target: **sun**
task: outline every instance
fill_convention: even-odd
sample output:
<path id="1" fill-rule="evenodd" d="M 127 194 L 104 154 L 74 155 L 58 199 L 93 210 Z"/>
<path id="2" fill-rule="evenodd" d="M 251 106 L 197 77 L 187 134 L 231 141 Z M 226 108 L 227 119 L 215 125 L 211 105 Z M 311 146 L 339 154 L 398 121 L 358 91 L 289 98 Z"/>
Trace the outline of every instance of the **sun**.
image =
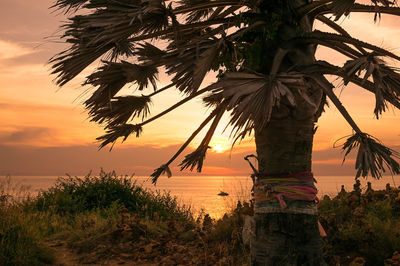
<path id="1" fill-rule="evenodd" d="M 229 149 L 229 145 L 228 140 L 224 137 L 216 137 L 212 139 L 210 143 L 211 151 L 215 152 L 216 153 L 222 153 Z"/>

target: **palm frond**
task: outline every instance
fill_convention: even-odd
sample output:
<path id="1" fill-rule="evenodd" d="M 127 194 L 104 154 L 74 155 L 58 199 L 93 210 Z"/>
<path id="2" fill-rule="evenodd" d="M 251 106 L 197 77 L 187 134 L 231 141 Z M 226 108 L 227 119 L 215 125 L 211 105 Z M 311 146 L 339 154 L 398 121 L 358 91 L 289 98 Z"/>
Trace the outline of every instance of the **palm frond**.
<path id="1" fill-rule="evenodd" d="M 357 170 L 356 178 L 361 177 L 359 176 L 366 177 L 369 173 L 374 178 L 379 179 L 386 170 L 385 167 L 393 174 L 400 174 L 400 165 L 394 158 L 400 159 L 400 154 L 397 152 L 383 145 L 375 138 L 365 133 L 357 133 L 350 137 L 349 137 L 343 145 L 343 151 L 345 151 L 344 161 L 346 157 L 353 149 L 358 147 L 358 151 L 355 166 Z"/>
<path id="2" fill-rule="evenodd" d="M 386 14 L 395 15 L 400 15 L 400 8 L 396 6 L 393 5 L 389 6 L 383 6 L 369 5 L 357 4 L 357 3 L 351 8 L 351 12 L 371 13 L 375 13 L 374 20 L 376 21 L 379 16 L 379 19 L 382 13 Z M 392 1 L 395 2 L 397 1 Z"/>
<path id="3" fill-rule="evenodd" d="M 204 89 L 198 91 L 194 93 L 180 101 L 156 115 L 142 122 L 141 125 L 144 125 L 149 123 L 167 114 L 176 109 L 182 105 L 194 99 L 198 96 L 208 91 L 208 88 L 204 88 Z"/>
<path id="4" fill-rule="evenodd" d="M 90 0 L 57 0 L 55 4 L 50 7 L 50 8 L 54 8 L 58 10 L 64 9 L 64 13 L 68 13 L 68 12 L 77 10 L 79 8 L 89 1 Z"/>
<path id="5" fill-rule="evenodd" d="M 123 138 L 122 142 L 127 141 L 126 140 L 132 133 L 136 133 L 136 137 L 139 137 L 142 131 L 142 126 L 140 125 L 124 124 L 125 125 L 120 125 L 111 127 L 107 129 L 106 134 L 95 139 L 100 142 L 102 143 L 99 145 L 99 149 L 100 149 L 111 143 L 112 143 L 110 150 L 112 149 L 114 145 L 118 138 L 123 137 Z"/>
<path id="6" fill-rule="evenodd" d="M 317 61 L 310 65 L 305 65 L 296 67 L 295 69 L 304 73 L 312 76 L 318 74 L 323 75 L 327 74 L 331 75 L 335 75 L 355 84 L 368 91 L 375 94 L 376 91 L 374 83 L 368 80 L 363 79 L 356 75 L 349 76 L 343 71 L 341 67 L 331 64 L 325 61 Z M 389 102 L 391 104 L 396 108 L 400 109 L 400 97 L 394 97 L 389 94 L 382 93 L 382 95 L 385 101 Z M 400 71 L 397 68 L 387 67 L 391 69 L 396 73 Z M 392 75 L 388 75 L 383 78 L 387 79 L 391 79 Z M 398 88 L 394 86 L 393 91 Z M 397 82 L 392 81 L 395 85 Z"/>
<path id="7" fill-rule="evenodd" d="M 376 55 L 373 53 L 360 57 L 356 59 L 347 61 L 340 71 L 343 72 L 345 86 L 350 81 L 350 77 L 357 75 L 358 77 L 364 71 L 363 83 L 369 78 L 372 77 L 376 102 L 374 112 L 377 119 L 380 115 L 387 110 L 387 106 L 386 99 L 390 99 L 394 102 L 400 102 L 400 74 L 398 68 L 387 66 L 383 60 L 375 56 Z"/>
<path id="8" fill-rule="evenodd" d="M 155 185 L 158 179 L 161 175 L 167 174 L 167 176 L 169 179 L 172 175 L 172 173 L 168 165 L 164 164 L 159 167 L 160 168 L 155 169 L 153 173 L 150 175 L 152 179 L 152 183 Z"/>
<path id="9" fill-rule="evenodd" d="M 190 167 L 190 171 L 194 171 L 193 170 L 197 165 L 197 172 L 201 172 L 206 153 L 209 148 L 212 148 L 209 146 L 200 146 L 193 152 L 185 156 L 185 159 L 181 162 L 180 167 L 181 165 L 181 171 Z"/>
<path id="10" fill-rule="evenodd" d="M 144 3 L 117 1 L 98 0 L 89 3 L 84 6 L 88 12 L 93 12 L 86 15 L 80 15 L 70 18 L 70 22 L 64 25 L 65 33 L 62 37 L 66 39 L 66 42 L 71 44 L 70 48 L 64 52 L 57 55 L 50 60 L 53 70 L 52 74 L 56 74 L 56 82 L 61 86 L 67 83 L 75 77 L 84 69 L 97 59 L 111 50 L 110 58 L 115 60 L 119 55 L 128 56 L 133 55 L 133 46 L 128 38 L 132 35 L 147 33 L 152 33 L 155 31 L 161 31 L 168 26 L 168 13 L 165 6 L 160 12 L 159 7 L 155 7 L 149 2 Z"/>
<path id="11" fill-rule="evenodd" d="M 374 13 L 374 22 L 381 18 L 381 13 L 400 16 L 400 8 L 396 6 L 397 1 L 377 0 L 378 1 L 371 0 L 372 5 L 361 4 L 357 3 L 353 0 L 337 0 L 338 3 L 344 2 L 340 5 L 336 5 L 333 3 L 327 4 L 331 1 L 321 1 L 314 1 L 306 6 L 308 8 L 302 9 L 300 14 L 303 15 L 308 14 L 313 17 L 320 15 L 327 14 L 332 14 L 335 16 L 335 20 L 337 20 L 343 15 L 347 15 L 351 13 L 357 12 L 364 13 Z M 353 2 L 351 6 L 350 7 L 350 2 Z"/>
<path id="12" fill-rule="evenodd" d="M 195 22 L 197 22 L 203 19 L 208 17 L 212 12 L 214 10 L 212 6 L 210 7 L 206 6 L 205 8 L 199 8 L 196 10 L 191 11 L 186 14 L 186 22 L 190 23 Z M 180 7 L 178 8 L 188 8 L 196 6 L 200 6 L 205 3 L 205 1 L 199 0 L 181 0 L 180 2 L 179 0 Z"/>
<path id="13" fill-rule="evenodd" d="M 166 53 L 166 52 L 155 46 L 147 42 L 139 44 L 138 45 L 135 49 L 135 56 L 137 56 L 139 61 L 140 61 L 146 64 L 156 65 L 160 65 L 162 63 L 163 57 Z"/>
<path id="14" fill-rule="evenodd" d="M 168 74 L 173 76 L 172 80 L 179 90 L 186 93 L 193 93 L 197 91 L 206 75 L 211 69 L 223 44 L 223 40 L 206 39 L 201 42 L 193 41 L 184 46 L 180 46 L 178 49 L 172 48 L 172 51 L 166 56 L 164 58 Z"/>
<path id="15" fill-rule="evenodd" d="M 106 123 L 105 128 L 111 128 L 115 126 L 126 124 L 130 119 L 141 116 L 142 121 L 150 112 L 149 105 L 151 101 L 150 97 L 146 96 L 126 96 L 122 97 L 116 97 L 112 98 L 108 104 L 102 105 L 93 105 L 89 112 L 89 116 L 91 117 L 91 121 L 102 123 Z"/>
<path id="16" fill-rule="evenodd" d="M 255 128 L 255 130 L 261 130 L 268 122 L 271 116 L 273 108 L 280 105 L 283 102 L 288 105 L 295 106 L 295 97 L 292 91 L 294 88 L 298 89 L 301 96 L 303 96 L 308 103 L 312 104 L 312 102 L 305 93 L 301 93 L 301 90 L 307 90 L 310 86 L 302 74 L 298 73 L 281 73 L 275 76 L 267 76 L 256 74 L 239 72 L 225 73 L 223 78 L 206 88 L 211 90 L 213 94 L 203 99 L 209 105 L 214 105 L 223 101 L 227 103 L 227 110 L 231 110 L 231 118 L 229 123 L 233 126 L 236 133 L 241 131 L 245 128 Z"/>
<path id="17" fill-rule="evenodd" d="M 357 1 L 353 0 L 333 0 L 330 7 L 335 17 L 335 20 L 339 20 L 343 15 L 348 16 L 353 10 L 356 5 L 360 5 L 355 3 Z M 381 18 L 381 8 L 384 7 L 391 7 L 396 4 L 397 1 L 383 0 L 371 0 L 373 11 L 375 13 L 374 17 L 374 21 L 376 21 Z"/>
<path id="18" fill-rule="evenodd" d="M 322 32 L 318 30 L 314 30 L 314 31 L 304 35 L 303 37 L 295 38 L 289 42 L 285 43 L 283 47 L 287 47 L 291 48 L 302 43 L 306 43 L 325 44 L 330 42 L 350 44 L 356 46 L 361 47 L 365 49 L 368 49 L 374 52 L 379 56 L 386 56 L 400 61 L 400 57 L 397 55 L 385 49 L 357 39 L 349 36 L 345 36 L 333 33 Z M 331 47 L 335 50 L 334 46 Z"/>
<path id="19" fill-rule="evenodd" d="M 156 169 L 152 175 L 152 183 L 155 184 L 160 176 L 160 175 L 164 173 L 164 169 L 170 165 L 186 148 L 191 142 L 206 125 L 217 115 L 220 109 L 220 107 L 215 109 L 214 110 L 200 125 L 191 135 L 180 148 L 170 159 L 167 163 L 161 166 L 160 168 Z M 169 173 L 171 173 L 170 170 Z"/>
<path id="20" fill-rule="evenodd" d="M 86 108 L 91 108 L 99 106 L 103 107 L 104 105 L 108 104 L 115 95 L 128 83 L 132 83 L 137 84 L 139 90 L 142 90 L 151 84 L 156 91 L 156 82 L 158 71 L 156 67 L 152 65 L 142 65 L 132 64 L 123 60 L 122 62 L 104 62 L 104 65 L 97 69 L 97 71 L 88 76 L 84 84 L 89 84 L 98 88 L 89 99 L 85 101 Z"/>
<path id="21" fill-rule="evenodd" d="M 351 37 L 351 35 L 343 28 L 338 24 L 326 17 L 322 15 L 320 15 L 316 17 L 316 18 L 334 30 L 341 35 Z M 363 54 L 367 54 L 367 51 L 361 47 L 356 45 L 355 47 Z"/>
<path id="22" fill-rule="evenodd" d="M 350 12 L 352 7 L 354 6 L 355 0 L 333 0 L 332 3 L 332 9 L 333 13 L 335 16 L 336 17 L 335 20 L 339 20 L 339 18 L 343 16 L 343 15 L 348 16 Z"/>
<path id="23" fill-rule="evenodd" d="M 185 156 L 185 159 L 181 162 L 180 167 L 181 165 L 181 171 L 190 167 L 190 171 L 194 171 L 193 170 L 197 165 L 197 172 L 201 172 L 203 164 L 206 154 L 207 150 L 210 148 L 209 144 L 220 121 L 224 112 L 225 112 L 225 107 L 224 109 L 225 104 L 221 104 L 216 110 L 216 115 L 210 127 L 199 146 L 195 151 Z"/>

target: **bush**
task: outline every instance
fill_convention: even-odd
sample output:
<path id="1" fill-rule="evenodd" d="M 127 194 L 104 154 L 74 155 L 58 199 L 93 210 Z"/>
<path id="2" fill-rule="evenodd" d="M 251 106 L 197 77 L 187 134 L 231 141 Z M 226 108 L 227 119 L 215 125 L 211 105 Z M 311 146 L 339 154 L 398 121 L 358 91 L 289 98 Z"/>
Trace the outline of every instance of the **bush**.
<path id="1" fill-rule="evenodd" d="M 40 211 L 46 211 L 51 210 L 58 214 L 65 215 L 73 215 L 98 209 L 106 209 L 115 204 L 126 207 L 130 211 L 142 217 L 148 217 L 153 218 L 155 213 L 160 218 L 164 220 L 171 216 L 183 219 L 192 219 L 190 209 L 179 205 L 176 198 L 167 193 L 153 192 L 148 191 L 136 184 L 132 177 L 124 176 L 118 177 L 115 172 L 107 173 L 101 171 L 99 177 L 94 177 L 89 174 L 83 178 L 75 177 L 59 178 L 54 186 L 47 191 L 40 193 L 35 202 L 35 207 Z"/>
<path id="2" fill-rule="evenodd" d="M 325 239 L 325 245 L 326 257 L 330 264 L 337 264 L 340 257 L 340 263 L 345 264 L 350 262 L 357 257 L 362 257 L 366 260 L 366 265 L 384 265 L 384 261 L 392 256 L 393 253 L 400 250 L 400 216 L 398 210 L 399 200 L 397 199 L 398 191 L 394 189 L 391 190 L 370 192 L 362 194 L 354 191 L 331 199 L 326 198 L 320 202 L 319 207 L 320 219 L 328 235 Z"/>

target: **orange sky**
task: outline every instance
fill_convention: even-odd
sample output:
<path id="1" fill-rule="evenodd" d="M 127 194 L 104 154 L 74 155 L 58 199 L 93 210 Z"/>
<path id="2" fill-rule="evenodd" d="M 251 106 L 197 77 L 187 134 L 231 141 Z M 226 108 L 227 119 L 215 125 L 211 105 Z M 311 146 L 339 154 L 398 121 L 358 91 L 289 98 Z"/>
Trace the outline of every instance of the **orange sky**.
<path id="1" fill-rule="evenodd" d="M 101 166 L 108 170 L 115 169 L 118 173 L 127 174 L 147 175 L 170 157 L 205 117 L 207 110 L 202 107 L 200 100 L 187 105 L 144 128 L 144 135 L 138 139 L 132 137 L 123 145 L 117 144 L 111 153 L 106 149 L 98 152 L 94 140 L 103 133 L 101 126 L 87 122 L 87 115 L 80 104 L 86 97 L 81 95 L 86 90 L 79 86 L 82 76 L 60 90 L 53 84 L 46 61 L 65 45 L 54 42 L 54 38 L 46 38 L 55 34 L 64 17 L 53 14 L 47 9 L 53 2 L 48 0 L 27 1 L 19 0 L 1 0 L 0 7 L 0 152 L 0 175 L 62 175 L 67 172 L 73 174 L 84 174 L 91 170 L 98 171 Z M 323 115 L 318 124 L 319 128 L 315 137 L 314 160 L 314 173 L 321 175 L 354 175 L 353 165 L 348 164 L 341 166 L 341 150 L 332 148 L 334 141 L 351 133 L 351 129 L 333 106 Z M 342 91 L 340 98 L 363 130 L 379 138 L 386 144 L 398 150 L 400 146 L 399 112 L 389 111 L 379 121 L 373 118 L 374 99 L 372 95 L 354 86 L 349 86 Z M 364 16 L 354 13 L 349 20 L 341 20 L 341 24 L 354 36 L 371 42 L 395 52 L 400 52 L 400 37 L 399 18 L 383 16 L 381 23 L 373 24 L 373 14 Z M 230 143 L 223 143 L 229 136 L 221 130 L 217 131 L 218 145 L 228 148 L 228 151 L 221 153 L 214 151 L 208 153 L 203 174 L 214 175 L 246 175 L 250 171 L 242 156 L 255 152 L 251 138 L 235 148 L 229 158 Z M 174 102 L 180 96 L 171 92 L 154 99 L 152 114 L 156 114 Z M 338 64 L 344 60 L 327 49 L 318 51 L 318 57 Z M 160 75 L 160 88 L 167 80 L 166 75 Z M 175 168 L 174 174 L 182 174 Z M 126 91 L 134 91 L 133 86 Z M 94 66 L 85 73 L 90 73 Z"/>

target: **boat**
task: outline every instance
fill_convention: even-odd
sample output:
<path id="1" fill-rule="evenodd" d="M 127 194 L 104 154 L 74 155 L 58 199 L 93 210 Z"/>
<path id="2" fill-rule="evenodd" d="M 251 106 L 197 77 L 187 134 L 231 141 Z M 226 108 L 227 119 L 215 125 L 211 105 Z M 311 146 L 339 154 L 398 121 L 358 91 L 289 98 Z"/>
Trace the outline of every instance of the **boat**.
<path id="1" fill-rule="evenodd" d="M 229 194 L 225 192 L 221 191 L 220 192 L 220 193 L 216 195 L 221 196 L 228 196 Z"/>

